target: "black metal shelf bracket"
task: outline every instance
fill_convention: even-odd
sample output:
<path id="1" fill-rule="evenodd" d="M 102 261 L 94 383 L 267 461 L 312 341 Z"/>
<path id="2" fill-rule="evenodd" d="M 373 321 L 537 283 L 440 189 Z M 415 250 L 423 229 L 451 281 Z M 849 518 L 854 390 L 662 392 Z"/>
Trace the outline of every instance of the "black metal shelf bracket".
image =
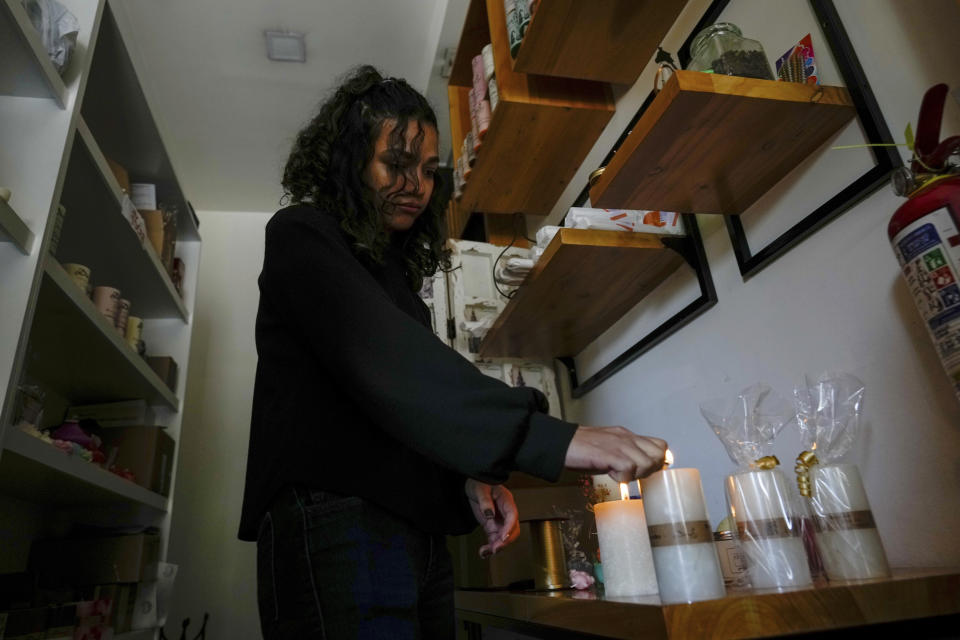
<path id="1" fill-rule="evenodd" d="M 572 355 L 558 358 L 565 367 L 569 377 L 572 397 L 578 398 L 584 395 L 691 322 L 700 315 L 716 304 L 718 299 L 695 215 L 683 213 L 682 218 L 687 235 L 683 237 L 666 237 L 661 239 L 664 245 L 679 254 L 697 275 L 700 291 L 699 297 L 651 331 L 605 366 L 580 384 L 575 359 Z"/>
<path id="2" fill-rule="evenodd" d="M 845 212 L 886 183 L 892 171 L 904 163 L 894 147 L 870 147 L 876 164 L 865 173 L 813 211 L 804 217 L 767 245 L 755 252 L 750 247 L 740 215 L 724 216 L 742 278 L 747 280 Z M 832 0 L 809 0 L 813 12 L 835 59 L 839 71 L 852 100 L 868 143 L 873 144 L 893 144 L 893 139 L 861 65 Z M 689 47 L 694 37 L 703 28 L 717 21 L 730 0 L 714 0 L 677 55 L 685 68 L 690 60 Z"/>

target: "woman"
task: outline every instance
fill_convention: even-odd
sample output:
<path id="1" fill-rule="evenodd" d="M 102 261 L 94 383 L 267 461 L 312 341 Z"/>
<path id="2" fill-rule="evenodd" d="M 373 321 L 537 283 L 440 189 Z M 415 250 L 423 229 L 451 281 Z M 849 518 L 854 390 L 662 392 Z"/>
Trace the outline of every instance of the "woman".
<path id="1" fill-rule="evenodd" d="M 469 532 L 479 521 L 488 536 L 480 555 L 494 554 L 518 535 L 518 517 L 512 495 L 500 485 L 514 469 L 555 481 L 564 467 L 611 474 L 626 481 L 660 468 L 666 443 L 621 429 L 581 427 L 547 416 L 544 396 L 531 388 L 515 389 L 485 376 L 431 333 L 428 310 L 417 294 L 422 282 L 446 262 L 439 190 L 436 117 L 425 99 L 402 80 L 382 77 L 373 67 L 361 67 L 346 78 L 297 138 L 284 171 L 283 187 L 293 203 L 268 222 L 256 334 L 259 357 L 240 538 L 258 542 L 258 604 L 265 638 L 453 638 L 452 571 L 444 536 Z"/>

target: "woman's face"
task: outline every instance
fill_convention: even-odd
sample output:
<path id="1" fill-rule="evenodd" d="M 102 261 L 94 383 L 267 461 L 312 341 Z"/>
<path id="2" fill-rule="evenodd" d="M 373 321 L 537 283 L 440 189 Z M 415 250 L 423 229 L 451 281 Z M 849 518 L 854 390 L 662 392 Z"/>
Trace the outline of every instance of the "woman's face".
<path id="1" fill-rule="evenodd" d="M 382 125 L 374 146 L 373 155 L 364 172 L 364 182 L 374 191 L 376 208 L 384 217 L 384 223 L 389 231 L 407 231 L 426 208 L 432 194 L 439 163 L 438 152 L 438 138 L 436 128 L 430 124 L 414 120 L 408 121 L 402 140 L 399 135 L 394 135 L 396 120 L 387 118 Z"/>

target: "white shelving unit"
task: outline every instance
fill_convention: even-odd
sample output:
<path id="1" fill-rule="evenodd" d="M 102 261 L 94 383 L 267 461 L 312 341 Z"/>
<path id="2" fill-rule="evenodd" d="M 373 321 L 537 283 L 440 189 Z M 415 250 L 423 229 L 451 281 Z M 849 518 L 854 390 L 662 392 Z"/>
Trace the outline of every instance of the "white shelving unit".
<path id="1" fill-rule="evenodd" d="M 0 242 L 7 242 L 12 243 L 22 252 L 26 255 L 30 254 L 32 247 L 34 238 L 33 234 L 27 226 L 10 206 L 4 200 L 0 199 Z"/>
<path id="2" fill-rule="evenodd" d="M 11 201 L 0 203 L 0 439 L 0 574 L 27 570 L 29 545 L 34 539 L 64 535 L 75 525 L 158 527 L 162 534 L 161 558 L 165 558 L 173 500 L 62 451 L 14 426 L 19 384 L 37 385 L 46 393 L 44 427 L 59 424 L 68 405 L 142 399 L 152 406 L 156 424 L 178 441 L 186 380 L 201 242 L 195 218 L 167 154 L 112 10 L 120 0 L 60 0 L 79 20 L 81 27 L 74 56 L 62 77 L 55 71 L 20 0 L 0 0 L 0 186 L 12 190 Z M 125 166 L 132 181 L 155 183 L 160 201 L 177 208 L 177 254 L 186 264 L 186 279 L 179 293 L 152 245 L 135 234 L 124 212 L 125 195 L 106 158 Z M 143 318 L 147 355 L 172 356 L 180 366 L 176 388 L 170 389 L 62 268 L 64 263 L 79 263 L 91 268 L 91 285 L 116 287 L 131 304 L 131 315 Z M 55 252 L 51 252 L 54 222 L 60 204 L 66 210 Z M 116 636 L 136 640 L 156 637 L 157 630 L 144 630 Z"/>

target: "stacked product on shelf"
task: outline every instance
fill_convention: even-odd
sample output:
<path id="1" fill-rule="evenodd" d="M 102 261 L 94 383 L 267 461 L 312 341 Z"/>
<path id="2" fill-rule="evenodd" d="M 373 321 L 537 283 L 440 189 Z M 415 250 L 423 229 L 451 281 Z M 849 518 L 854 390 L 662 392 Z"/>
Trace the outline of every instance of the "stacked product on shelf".
<path id="1" fill-rule="evenodd" d="M 471 64 L 473 76 L 473 83 L 469 93 L 469 108 L 471 123 L 471 129 L 467 131 L 461 144 L 461 151 L 454 170 L 454 199 L 460 199 L 463 193 L 463 189 L 471 174 L 484 138 L 490 126 L 493 110 L 496 106 L 498 98 L 492 48 L 489 43 L 483 47 L 481 54 L 473 56 Z"/>

